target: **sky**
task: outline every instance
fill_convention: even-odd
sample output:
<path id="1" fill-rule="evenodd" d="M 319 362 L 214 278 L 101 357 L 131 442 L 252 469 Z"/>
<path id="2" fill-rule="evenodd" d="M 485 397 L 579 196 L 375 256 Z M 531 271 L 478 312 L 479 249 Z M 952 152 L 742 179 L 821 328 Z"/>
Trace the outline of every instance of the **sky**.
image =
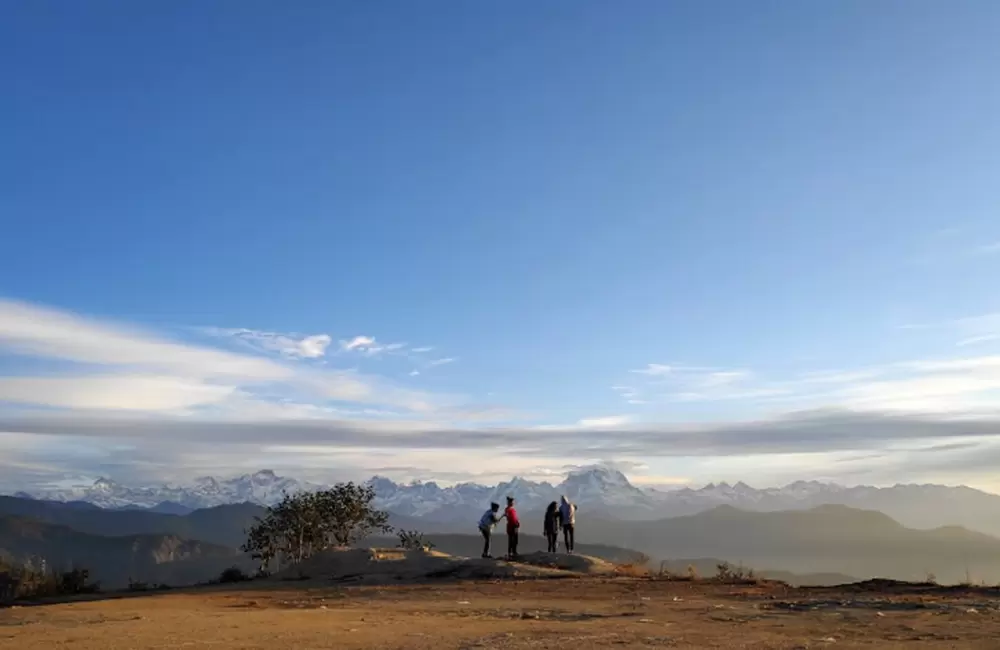
<path id="1" fill-rule="evenodd" d="M 461 3 L 302 1 L 40 2 L 0 5 L 0 488 L 11 490 L 65 476 L 174 481 L 267 468 L 313 479 L 388 477 L 493 482 L 512 476 L 546 477 L 590 461 L 617 464 L 637 483 L 661 486 L 743 480 L 762 487 L 805 478 L 855 483 L 942 482 L 1000 491 L 1000 303 L 994 285 L 1000 271 L 1000 77 L 1000 4 L 986 0 L 810 3 L 658 0 Z"/>

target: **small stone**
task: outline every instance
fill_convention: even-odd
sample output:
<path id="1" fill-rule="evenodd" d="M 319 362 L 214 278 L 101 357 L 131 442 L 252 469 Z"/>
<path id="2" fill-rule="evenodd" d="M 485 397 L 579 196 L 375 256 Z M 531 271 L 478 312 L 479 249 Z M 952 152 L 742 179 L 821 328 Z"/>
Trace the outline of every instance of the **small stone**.
<path id="1" fill-rule="evenodd" d="M 876 612 L 876 616 L 879 617 L 884 617 L 885 615 L 883 612 L 879 611 L 880 612 Z"/>

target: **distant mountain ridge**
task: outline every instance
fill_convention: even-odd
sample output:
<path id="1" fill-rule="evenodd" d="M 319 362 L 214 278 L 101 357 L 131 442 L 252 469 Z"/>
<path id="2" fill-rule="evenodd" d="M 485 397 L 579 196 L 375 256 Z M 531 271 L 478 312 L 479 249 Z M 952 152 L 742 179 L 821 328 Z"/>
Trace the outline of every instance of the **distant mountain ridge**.
<path id="1" fill-rule="evenodd" d="M 442 523 L 467 522 L 492 501 L 501 502 L 507 496 L 515 496 L 522 511 L 534 512 L 564 493 L 582 508 L 581 513 L 597 513 L 621 519 L 646 520 L 694 514 L 724 505 L 760 512 L 808 509 L 824 505 L 842 505 L 884 512 L 904 525 L 916 528 L 930 528 L 945 525 L 958 525 L 1000 535 L 1000 496 L 971 488 L 934 485 L 898 485 L 891 487 L 843 486 L 815 481 L 799 481 L 780 487 L 757 489 L 742 482 L 710 484 L 704 487 L 660 491 L 635 487 L 622 472 L 606 466 L 592 466 L 570 472 L 561 483 L 537 482 L 518 477 L 494 486 L 466 483 L 443 487 L 435 482 L 398 483 L 378 475 L 369 480 L 376 492 L 378 506 L 396 514 Z M 19 496 L 67 502 L 84 502 L 108 509 L 146 509 L 180 515 L 195 509 L 238 503 L 273 504 L 285 493 L 319 489 L 325 486 L 276 475 L 271 469 L 232 478 L 202 477 L 187 485 L 127 486 L 103 477 L 92 485 L 78 488 L 24 490 Z"/>
<path id="2" fill-rule="evenodd" d="M 138 507 L 146 509 L 168 510 L 172 508 L 181 511 L 238 503 L 274 504 L 281 499 L 283 492 L 293 493 L 303 490 L 317 490 L 322 486 L 287 477 L 279 477 L 271 470 L 264 470 L 227 479 L 201 476 L 188 485 L 163 485 L 129 486 L 104 477 L 98 479 L 91 485 L 70 488 L 28 489 L 17 492 L 15 496 L 57 501 L 83 501 L 107 509 Z"/>
<path id="3" fill-rule="evenodd" d="M 967 576 L 994 583 L 1000 580 L 1000 539 L 953 525 L 924 531 L 906 527 L 881 512 L 831 504 L 806 510 L 754 512 L 723 505 L 701 513 L 663 519 L 627 521 L 583 510 L 577 520 L 577 541 L 581 550 L 586 546 L 594 555 L 621 558 L 635 550 L 649 555 L 654 561 L 673 560 L 670 566 L 677 571 L 679 558 L 716 558 L 762 570 L 797 573 L 793 580 L 818 580 L 828 584 L 845 576 L 921 580 L 933 572 L 942 582 L 958 582 Z M 252 571 L 253 563 L 236 549 L 245 540 L 245 531 L 264 507 L 249 503 L 225 505 L 178 515 L 139 510 L 109 510 L 83 504 L 0 497 L 0 555 L 45 557 L 55 566 L 86 565 L 104 580 L 118 584 L 128 577 L 179 584 L 209 579 L 234 563 Z M 430 540 L 462 543 L 455 549 L 466 555 L 478 550 L 474 519 L 456 525 L 391 514 L 390 523 L 401 528 L 421 530 Z M 521 516 L 524 546 L 541 545 L 541 513 L 525 511 Z M 711 565 L 696 568 L 704 574 L 711 571 Z M 391 537 L 382 544 L 395 544 Z"/>

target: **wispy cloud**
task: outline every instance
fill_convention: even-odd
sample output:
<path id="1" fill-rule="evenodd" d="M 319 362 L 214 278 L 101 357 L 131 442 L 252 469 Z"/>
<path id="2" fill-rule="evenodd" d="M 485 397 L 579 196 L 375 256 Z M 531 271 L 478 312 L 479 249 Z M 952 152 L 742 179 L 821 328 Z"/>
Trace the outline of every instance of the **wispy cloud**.
<path id="1" fill-rule="evenodd" d="M 941 331 L 954 338 L 956 346 L 962 347 L 992 342 L 1000 339 L 1000 313 L 988 313 L 983 315 L 970 316 L 935 322 L 923 323 L 913 323 L 901 325 L 897 329 L 921 331 Z"/>
<path id="2" fill-rule="evenodd" d="M 394 407 L 421 413 L 453 407 L 456 398 L 402 388 L 383 378 L 347 370 L 290 363 L 290 359 L 315 359 L 324 355 L 331 339 L 327 335 L 299 336 L 251 330 L 201 330 L 209 334 L 243 342 L 256 350 L 277 352 L 278 358 L 268 358 L 169 339 L 161 335 L 68 312 L 15 301 L 0 300 L 0 353 L 16 358 L 37 357 L 55 362 L 43 376 L 22 371 L 14 376 L 0 377 L 0 402 L 64 409 L 190 413 L 192 409 L 209 409 L 214 413 L 228 413 L 254 402 L 264 405 L 292 395 L 321 407 L 330 401 Z"/>
<path id="3" fill-rule="evenodd" d="M 174 372 L 193 377 L 238 377 L 259 380 L 278 380 L 290 377 L 293 373 L 292 369 L 273 361 L 200 346 L 179 343 L 123 326 L 106 323 L 69 312 L 55 310 L 20 302 L 0 299 L 0 347 L 10 353 L 79 363 Z"/>
<path id="4" fill-rule="evenodd" d="M 631 421 L 631 417 L 627 415 L 616 415 L 612 416 L 606 416 L 590 418 L 585 418 L 578 421 L 578 426 L 585 428 L 611 428 L 624 426 Z"/>
<path id="5" fill-rule="evenodd" d="M 1000 356 L 987 355 L 902 361 L 874 367 L 816 370 L 773 376 L 761 369 L 650 363 L 611 388 L 627 403 L 652 402 L 642 413 L 654 413 L 665 404 L 675 414 L 694 402 L 728 401 L 740 405 L 769 405 L 767 418 L 739 411 L 727 422 L 646 422 L 626 414 L 567 415 L 568 424 L 540 426 L 507 408 L 469 404 L 459 397 L 411 389 L 382 376 L 334 367 L 337 361 L 358 362 L 364 348 L 383 345 L 369 335 L 349 351 L 307 336 L 244 330 L 226 336 L 255 348 L 237 352 L 68 312 L 0 299 L 0 350 L 7 376 L 0 377 L 0 475 L 17 470 L 24 476 L 74 462 L 118 471 L 169 472 L 195 468 L 272 465 L 312 467 L 337 463 L 357 471 L 370 465 L 439 467 L 442 472 L 474 460 L 504 473 L 514 468 L 554 467 L 596 459 L 677 459 L 677 463 L 739 461 L 749 470 L 767 465 L 761 458 L 786 459 L 790 471 L 806 467 L 797 455 L 815 455 L 816 467 L 834 462 L 834 453 L 857 458 L 879 454 L 896 458 L 920 446 L 936 446 L 956 464 L 947 471 L 958 471 L 972 444 L 990 446 L 1000 437 Z M 421 373 L 455 358 L 440 356 L 410 370 Z M 869 460 L 836 463 L 845 475 Z M 329 366 L 308 362 L 322 358 Z M 407 371 L 396 366 L 395 378 Z"/>
<path id="6" fill-rule="evenodd" d="M 1000 241 L 996 241 L 978 246 L 973 249 L 973 253 L 977 255 L 993 255 L 1000 254 Z"/>
<path id="7" fill-rule="evenodd" d="M 650 363 L 644 368 L 631 370 L 632 373 L 653 376 L 665 376 L 670 374 L 673 372 L 673 368 L 669 365 L 654 363 Z"/>
<path id="8" fill-rule="evenodd" d="M 307 336 L 295 334 L 285 334 L 247 329 L 207 328 L 200 328 L 204 332 L 216 336 L 233 338 L 257 350 L 275 352 L 287 358 L 297 359 L 315 359 L 324 357 L 332 340 L 328 334 L 319 334 Z"/>
<path id="9" fill-rule="evenodd" d="M 196 379 L 167 376 L 121 374 L 117 375 L 83 375 L 52 377 L 12 377 L 0 378 L 0 401 L 65 409 L 143 411 L 151 412 L 180 410 L 220 403 L 231 397 L 237 391 L 234 386 L 205 383 Z"/>
<path id="10" fill-rule="evenodd" d="M 347 340 L 341 340 L 339 343 L 339 348 L 342 353 L 352 353 L 370 357 L 377 357 L 385 354 L 409 356 L 412 350 L 408 350 L 407 344 L 402 342 L 384 343 L 378 342 L 374 336 L 359 335 Z"/>
<path id="11" fill-rule="evenodd" d="M 997 441 L 1000 418 L 955 419 L 936 416 L 897 415 L 831 410 L 801 412 L 763 420 L 692 424 L 643 424 L 629 422 L 626 416 L 589 417 L 574 425 L 538 427 L 448 427 L 417 421 L 366 421 L 329 418 L 232 421 L 201 418 L 177 418 L 113 417 L 93 415 L 65 416 L 0 417 L 0 431 L 18 431 L 21 438 L 34 436 L 57 437 L 80 444 L 104 441 L 110 448 L 114 440 L 161 451 L 163 443 L 186 453 L 203 453 L 208 449 L 221 456 L 250 447 L 270 453 L 315 453 L 321 449 L 331 455 L 350 452 L 390 454 L 400 459 L 409 454 L 465 451 L 491 453 L 499 460 L 509 457 L 562 458 L 567 462 L 583 458 L 641 458 L 647 463 L 656 458 L 737 457 L 742 454 L 755 455 L 848 452 L 856 453 L 944 444 Z"/>
<path id="12" fill-rule="evenodd" d="M 701 366 L 650 363 L 644 368 L 631 370 L 630 373 L 648 377 L 647 383 L 641 388 L 630 386 L 613 386 L 614 390 L 630 404 L 643 404 L 650 400 L 665 400 L 686 402 L 746 399 L 784 394 L 786 389 L 775 386 L 767 386 L 757 383 L 752 372 L 744 369 L 729 369 Z"/>
<path id="13" fill-rule="evenodd" d="M 992 408 L 1000 394 L 1000 356 L 986 356 L 905 361 L 873 367 L 827 371 L 812 371 L 773 377 L 764 376 L 745 370 L 679 370 L 676 366 L 668 373 L 655 373 L 640 387 L 616 386 L 623 399 L 643 399 L 662 404 L 725 401 L 739 402 L 757 407 L 796 404 L 804 406 L 857 409 L 873 412 L 938 413 L 976 413 Z"/>

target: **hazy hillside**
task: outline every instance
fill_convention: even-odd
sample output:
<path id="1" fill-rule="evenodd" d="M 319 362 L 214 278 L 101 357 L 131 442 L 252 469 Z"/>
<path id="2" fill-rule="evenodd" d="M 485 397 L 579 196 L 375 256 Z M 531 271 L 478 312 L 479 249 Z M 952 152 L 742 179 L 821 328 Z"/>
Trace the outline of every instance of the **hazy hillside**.
<path id="1" fill-rule="evenodd" d="M 801 574 L 834 574 L 855 578 L 886 577 L 921 581 L 931 572 L 941 581 L 958 582 L 967 578 L 1000 582 L 1000 539 L 958 527 L 921 530 L 908 528 L 882 513 L 829 504 L 809 510 L 754 512 L 723 506 L 699 514 L 652 521 L 619 521 L 580 509 L 577 525 L 577 541 L 581 552 L 616 560 L 614 554 L 631 548 L 645 553 L 657 561 L 681 558 L 719 558 L 763 570 Z M 133 510 L 102 510 L 87 504 L 50 502 L 0 496 L 0 515 L 23 515 L 94 536 L 160 535 L 228 547 L 234 555 L 246 537 L 244 532 L 264 510 L 253 503 L 219 506 L 181 515 Z M 474 520 L 448 523 L 392 514 L 389 522 L 400 528 L 420 530 L 447 552 L 477 556 L 481 548 Z M 522 544 L 525 551 L 541 547 L 541 512 L 522 512 Z M 495 541 L 496 552 L 502 552 L 505 542 L 502 532 Z M 212 574 L 199 574 L 196 580 L 208 579 Z"/>
<path id="2" fill-rule="evenodd" d="M 0 515 L 17 515 L 66 526 L 85 533 L 115 536 L 149 534 L 173 535 L 188 539 L 195 539 L 236 548 L 246 540 L 245 530 L 253 524 L 254 518 L 265 513 L 264 507 L 249 503 L 226 505 L 197 510 L 183 515 L 161 513 L 150 510 L 135 510 L 125 509 L 107 510 L 85 503 L 44 501 L 27 498 L 0 496 Z M 390 524 L 398 528 L 425 530 L 427 521 L 390 513 Z M 475 532 L 475 519 L 471 524 L 434 529 L 443 532 Z"/>
<path id="3" fill-rule="evenodd" d="M 48 566 L 56 570 L 83 567 L 91 570 L 91 576 L 107 587 L 121 587 L 127 585 L 130 577 L 135 580 L 173 584 L 186 584 L 210 578 L 239 559 L 237 550 L 228 547 L 166 535 L 99 536 L 81 532 L 68 527 L 16 516 L 0 516 L 0 553 L 15 560 L 22 561 L 34 558 L 44 558 Z"/>
<path id="4" fill-rule="evenodd" d="M 777 580 L 796 586 L 806 585 L 815 586 L 823 586 L 847 584 L 858 581 L 858 578 L 840 573 L 801 573 L 758 567 L 741 567 L 735 566 L 744 570 L 752 569 L 755 577 Z M 651 563 L 651 569 L 656 570 L 662 569 L 680 576 L 688 576 L 693 569 L 695 575 L 704 578 L 709 578 L 718 574 L 718 566 L 725 561 L 717 558 L 694 558 L 690 559 L 674 559 Z"/>
<path id="5" fill-rule="evenodd" d="M 958 582 L 970 575 L 974 580 L 1000 581 L 1000 539 L 956 527 L 922 530 L 909 529 L 880 512 L 853 509 L 845 506 L 822 506 L 811 510 L 762 513 L 742 511 L 727 505 L 703 513 L 651 522 L 632 522 L 628 525 L 602 520 L 578 520 L 578 539 L 619 545 L 643 551 L 656 558 L 717 557 L 751 566 L 805 573 L 834 572 L 862 578 L 879 577 L 920 580 L 933 572 L 941 581 Z"/>
<path id="6" fill-rule="evenodd" d="M 254 517 L 262 514 L 265 510 L 260 506 L 246 503 L 221 506 L 194 511 L 186 515 L 165 514 L 146 510 L 105 510 L 91 506 L 81 507 L 74 504 L 0 496 L 0 515 L 19 515 L 51 523 L 64 525 L 85 533 L 114 536 L 152 534 L 174 535 L 183 538 L 194 539 L 237 548 L 245 539 L 244 531 L 253 521 Z"/>

